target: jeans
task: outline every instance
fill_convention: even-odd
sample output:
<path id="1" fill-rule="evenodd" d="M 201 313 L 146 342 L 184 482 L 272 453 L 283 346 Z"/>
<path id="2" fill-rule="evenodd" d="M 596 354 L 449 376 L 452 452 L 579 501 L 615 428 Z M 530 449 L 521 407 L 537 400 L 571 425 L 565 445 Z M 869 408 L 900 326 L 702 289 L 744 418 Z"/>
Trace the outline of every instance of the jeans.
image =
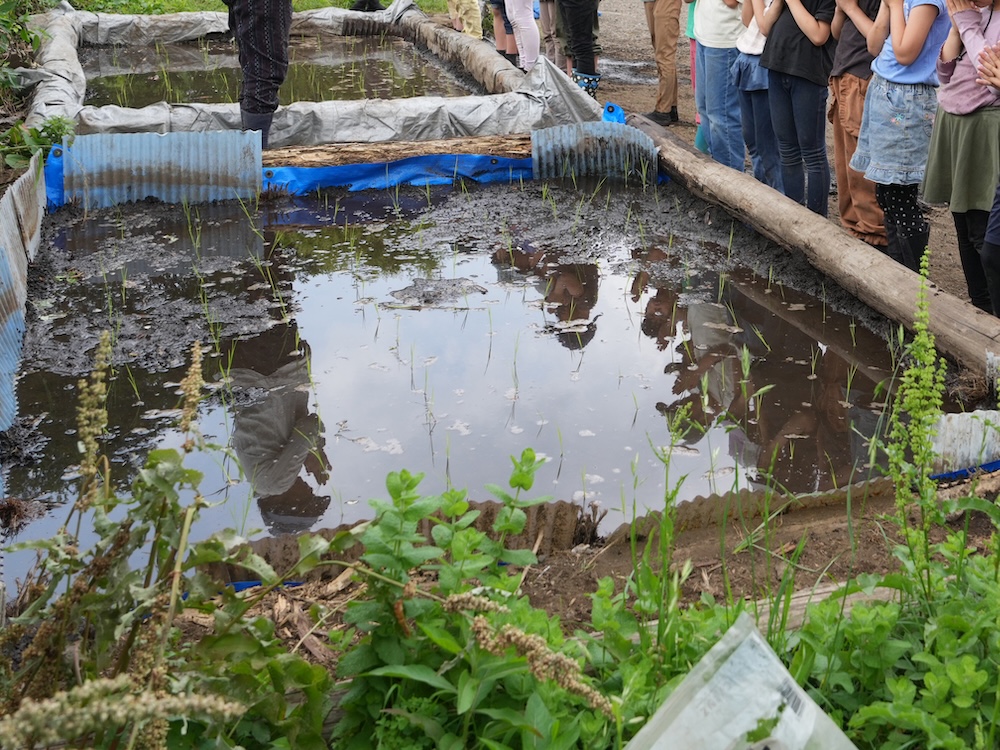
<path id="1" fill-rule="evenodd" d="M 782 191 L 782 179 L 777 142 L 772 125 L 767 90 L 743 91 L 739 91 L 743 136 L 750 156 L 754 177 L 759 181 L 777 190 Z"/>
<path id="2" fill-rule="evenodd" d="M 819 85 L 797 76 L 770 71 L 768 92 L 772 123 L 778 143 L 784 194 L 822 216 L 827 216 L 830 186 L 830 173 L 825 136 L 825 113 L 829 86 Z"/>
<path id="3" fill-rule="evenodd" d="M 712 48 L 696 43 L 696 86 L 695 91 L 696 105 L 705 130 L 705 135 L 710 154 L 718 162 L 742 172 L 745 165 L 745 154 L 738 92 L 730 70 L 739 53 L 736 48 Z"/>

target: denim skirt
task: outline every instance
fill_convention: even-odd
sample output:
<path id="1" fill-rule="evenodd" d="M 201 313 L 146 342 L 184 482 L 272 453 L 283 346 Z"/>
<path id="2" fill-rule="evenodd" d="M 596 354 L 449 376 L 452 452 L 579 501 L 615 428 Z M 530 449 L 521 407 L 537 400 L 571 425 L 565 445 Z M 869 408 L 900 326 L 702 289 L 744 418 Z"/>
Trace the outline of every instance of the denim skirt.
<path id="1" fill-rule="evenodd" d="M 924 84 L 902 84 L 892 83 L 873 72 L 867 92 L 858 141 L 858 147 L 850 163 L 851 168 L 864 174 L 866 178 L 875 183 L 904 185 L 921 183 L 924 176 L 937 105 L 936 87 Z"/>
<path id="2" fill-rule="evenodd" d="M 740 52 L 730 70 L 734 82 L 738 91 L 756 91 L 768 89 L 768 70 L 760 66 L 760 55 L 756 55 Z"/>

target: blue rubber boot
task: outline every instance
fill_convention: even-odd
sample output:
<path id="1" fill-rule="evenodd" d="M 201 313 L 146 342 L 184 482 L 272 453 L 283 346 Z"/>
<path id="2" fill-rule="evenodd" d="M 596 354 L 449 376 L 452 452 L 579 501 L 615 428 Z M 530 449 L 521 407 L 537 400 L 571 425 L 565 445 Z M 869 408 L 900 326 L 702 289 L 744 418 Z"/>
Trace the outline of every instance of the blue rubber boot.
<path id="1" fill-rule="evenodd" d="M 596 94 L 601 76 L 600 74 L 583 74 L 574 69 L 572 76 L 573 81 L 592 97 L 596 99 Z"/>

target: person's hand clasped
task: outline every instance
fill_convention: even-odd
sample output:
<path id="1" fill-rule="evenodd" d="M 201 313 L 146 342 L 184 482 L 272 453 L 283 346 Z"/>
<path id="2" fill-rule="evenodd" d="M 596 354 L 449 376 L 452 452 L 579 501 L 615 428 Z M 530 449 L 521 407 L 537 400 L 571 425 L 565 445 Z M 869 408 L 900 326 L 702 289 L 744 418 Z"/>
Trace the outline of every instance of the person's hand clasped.
<path id="1" fill-rule="evenodd" d="M 986 45 L 979 55 L 977 68 L 978 76 L 975 82 L 981 85 L 989 86 L 996 89 L 1000 89 L 1000 43 L 992 46 Z"/>
<path id="2" fill-rule="evenodd" d="M 966 10 L 976 10 L 977 6 L 970 0 L 946 0 L 946 6 L 950 15 L 952 16 L 956 13 Z"/>

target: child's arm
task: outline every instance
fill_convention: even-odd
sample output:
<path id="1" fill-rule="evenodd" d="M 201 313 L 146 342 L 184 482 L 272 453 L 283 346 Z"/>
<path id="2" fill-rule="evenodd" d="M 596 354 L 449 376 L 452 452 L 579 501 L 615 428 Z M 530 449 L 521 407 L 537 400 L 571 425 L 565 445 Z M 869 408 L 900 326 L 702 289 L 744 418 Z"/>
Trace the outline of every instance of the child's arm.
<path id="1" fill-rule="evenodd" d="M 742 8 L 742 22 L 745 27 L 749 27 L 749 25 L 754 16 L 754 6 L 752 1 L 744 2 Z"/>
<path id="2" fill-rule="evenodd" d="M 873 26 L 873 22 L 859 5 L 858 0 L 837 0 L 837 6 L 842 15 L 853 23 L 861 35 L 866 37 Z M 833 23 L 836 24 L 836 17 Z"/>
<path id="3" fill-rule="evenodd" d="M 831 24 L 831 34 L 835 39 L 839 41 L 844 24 L 847 17 L 838 1 L 838 6 L 835 12 L 834 18 Z"/>
<path id="4" fill-rule="evenodd" d="M 882 0 L 878 12 L 874 21 L 866 36 L 868 52 L 875 57 L 879 55 L 889 32 L 889 10 L 888 6 L 884 0 Z"/>
<path id="5" fill-rule="evenodd" d="M 829 40 L 831 31 L 831 25 L 829 21 L 820 21 L 809 12 L 802 3 L 802 0 L 785 0 L 787 6 L 799 28 L 814 46 L 822 46 Z"/>
<path id="6" fill-rule="evenodd" d="M 931 28 L 938 14 L 937 6 L 927 4 L 923 4 L 912 7 L 908 19 L 904 16 L 903 0 L 883 0 L 884 4 L 889 6 L 889 26 L 895 58 L 900 65 L 907 66 L 915 61 L 921 52 Z"/>
<path id="7" fill-rule="evenodd" d="M 983 26 L 983 16 L 980 10 L 972 0 L 945 0 L 952 23 L 952 27 L 941 53 L 940 61 L 950 61 L 956 58 L 964 51 L 973 60 L 977 59 L 987 43 Z"/>
<path id="8" fill-rule="evenodd" d="M 761 32 L 764 36 L 768 36 L 775 22 L 785 7 L 785 0 L 773 0 L 770 6 L 764 9 L 763 0 L 753 0 L 756 15 Z M 758 13 L 757 8 L 759 2 L 760 12 Z"/>
<path id="9" fill-rule="evenodd" d="M 958 27 L 954 22 L 954 18 L 952 14 L 952 24 L 947 38 L 942 46 L 939 56 L 939 62 L 947 63 L 954 62 L 962 52 L 963 48 L 963 42 Z M 949 13 L 951 13 L 952 0 L 948 0 Z"/>

